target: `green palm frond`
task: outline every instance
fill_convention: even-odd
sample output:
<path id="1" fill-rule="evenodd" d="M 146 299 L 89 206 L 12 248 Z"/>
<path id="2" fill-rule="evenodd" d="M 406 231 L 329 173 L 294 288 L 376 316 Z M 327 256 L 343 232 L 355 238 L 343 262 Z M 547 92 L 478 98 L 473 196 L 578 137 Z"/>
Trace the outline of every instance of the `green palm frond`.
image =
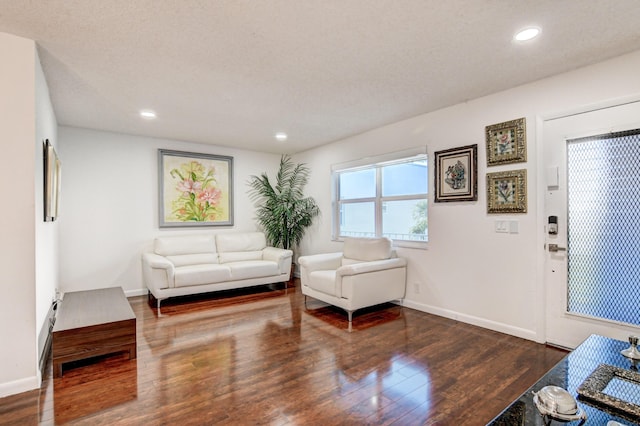
<path id="1" fill-rule="evenodd" d="M 256 206 L 256 220 L 264 232 L 267 239 L 272 246 L 290 249 L 300 244 L 306 230 L 320 214 L 320 210 L 313 198 L 304 196 L 304 188 L 308 183 L 310 172 L 309 168 L 304 163 L 294 164 L 289 155 L 282 155 L 275 182 L 275 188 L 271 183 L 267 175 L 263 173 L 259 176 L 251 176 L 248 184 L 250 188 L 249 193 L 250 198 Z"/>

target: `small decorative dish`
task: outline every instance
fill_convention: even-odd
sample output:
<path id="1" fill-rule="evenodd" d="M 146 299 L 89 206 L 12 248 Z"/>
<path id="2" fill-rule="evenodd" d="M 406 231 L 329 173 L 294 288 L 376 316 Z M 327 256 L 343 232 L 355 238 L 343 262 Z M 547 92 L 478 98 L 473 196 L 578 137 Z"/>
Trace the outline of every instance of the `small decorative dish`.
<path id="1" fill-rule="evenodd" d="M 533 400 L 538 410 L 543 416 L 547 416 L 551 418 L 567 422 L 569 421 L 582 420 L 581 425 L 585 422 L 587 418 L 586 414 L 578 405 L 575 398 L 566 390 L 557 386 L 546 386 L 537 392 L 534 392 Z"/>

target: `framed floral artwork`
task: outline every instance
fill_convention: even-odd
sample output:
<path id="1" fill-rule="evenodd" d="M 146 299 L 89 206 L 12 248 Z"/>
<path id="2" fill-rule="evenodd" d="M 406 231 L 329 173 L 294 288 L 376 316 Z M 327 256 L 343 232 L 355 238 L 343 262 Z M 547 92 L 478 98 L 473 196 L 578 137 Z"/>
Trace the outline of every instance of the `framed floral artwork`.
<path id="1" fill-rule="evenodd" d="M 526 189 L 527 183 L 527 173 L 526 169 L 492 173 L 488 173 L 486 177 L 487 181 L 487 213 L 527 213 L 527 193 Z"/>
<path id="2" fill-rule="evenodd" d="M 159 188 L 159 227 L 168 227 L 228 226 L 233 225 L 233 157 L 167 150 L 159 149 L 158 154 Z"/>
<path id="3" fill-rule="evenodd" d="M 524 117 L 518 119 L 504 122 L 488 126 L 485 129 L 486 137 L 487 165 L 490 166 L 513 163 L 526 162 L 526 122 Z"/>
<path id="4" fill-rule="evenodd" d="M 440 151 L 434 153 L 435 163 L 435 191 L 434 202 L 462 201 L 473 201 L 477 200 L 477 144 Z"/>

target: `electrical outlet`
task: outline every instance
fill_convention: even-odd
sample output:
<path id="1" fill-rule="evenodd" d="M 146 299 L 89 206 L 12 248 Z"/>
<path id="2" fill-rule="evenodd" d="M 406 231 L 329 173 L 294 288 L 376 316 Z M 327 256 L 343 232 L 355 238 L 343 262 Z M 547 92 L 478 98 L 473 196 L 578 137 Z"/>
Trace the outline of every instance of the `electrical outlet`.
<path id="1" fill-rule="evenodd" d="M 414 293 L 416 294 L 420 294 L 420 284 L 418 283 L 414 283 Z"/>

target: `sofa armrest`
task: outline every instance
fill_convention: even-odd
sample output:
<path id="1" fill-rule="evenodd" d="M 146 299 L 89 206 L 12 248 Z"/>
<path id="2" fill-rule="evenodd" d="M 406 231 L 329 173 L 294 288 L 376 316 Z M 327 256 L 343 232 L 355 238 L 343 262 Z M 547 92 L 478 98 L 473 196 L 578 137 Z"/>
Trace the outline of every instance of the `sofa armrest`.
<path id="1" fill-rule="evenodd" d="M 290 250 L 273 247 L 265 247 L 262 252 L 263 252 L 263 260 L 267 260 L 271 261 L 278 262 L 283 259 L 288 257 L 291 258 L 294 253 Z"/>
<path id="2" fill-rule="evenodd" d="M 277 263 L 279 270 L 281 274 L 290 274 L 292 261 L 293 251 L 286 249 L 277 248 L 268 246 L 264 248 L 262 252 L 262 256 L 263 260 L 272 261 Z"/>
<path id="3" fill-rule="evenodd" d="M 404 268 L 407 264 L 406 259 L 402 258 L 394 258 L 390 259 L 386 259 L 382 260 L 358 263 L 339 267 L 336 272 L 338 276 L 347 276 L 379 271 L 397 268 Z"/>
<path id="4" fill-rule="evenodd" d="M 319 270 L 336 270 L 341 266 L 342 252 L 338 252 L 336 253 L 329 253 L 312 255 L 302 256 L 298 258 L 298 262 L 303 269 L 308 273 Z"/>
<path id="5" fill-rule="evenodd" d="M 167 258 L 154 253 L 143 253 L 143 264 L 145 264 L 152 268 L 167 269 L 173 269 L 174 267 L 173 263 L 170 262 Z"/>
<path id="6" fill-rule="evenodd" d="M 146 285 L 149 289 L 174 287 L 175 277 L 175 268 L 172 262 L 164 257 L 154 253 L 144 253 L 142 257 L 143 277 Z"/>

